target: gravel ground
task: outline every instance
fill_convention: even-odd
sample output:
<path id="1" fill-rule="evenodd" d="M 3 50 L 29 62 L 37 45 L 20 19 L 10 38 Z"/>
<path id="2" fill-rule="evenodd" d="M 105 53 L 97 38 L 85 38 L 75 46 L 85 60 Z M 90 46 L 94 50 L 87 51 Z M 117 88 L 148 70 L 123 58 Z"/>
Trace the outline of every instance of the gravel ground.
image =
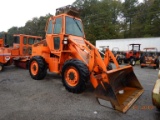
<path id="1" fill-rule="evenodd" d="M 128 111 L 126 114 L 122 113 L 115 110 L 104 107 L 98 104 L 94 94 L 94 90 L 91 85 L 88 85 L 86 90 L 80 94 L 76 94 L 70 93 L 66 91 L 62 84 L 60 76 L 50 73 L 49 72 L 44 80 L 38 81 L 32 79 L 29 74 L 29 71 L 12 66 L 6 67 L 4 71 L 0 73 L 0 120 L 77 120 L 75 119 L 82 120 L 125 120 L 159 120 L 160 114 L 152 104 L 151 98 L 151 94 L 154 84 L 157 79 L 158 71 L 154 69 L 150 68 L 145 68 L 141 69 L 138 65 L 134 67 L 134 71 L 137 77 L 144 88 L 145 91 L 142 95 Z"/>

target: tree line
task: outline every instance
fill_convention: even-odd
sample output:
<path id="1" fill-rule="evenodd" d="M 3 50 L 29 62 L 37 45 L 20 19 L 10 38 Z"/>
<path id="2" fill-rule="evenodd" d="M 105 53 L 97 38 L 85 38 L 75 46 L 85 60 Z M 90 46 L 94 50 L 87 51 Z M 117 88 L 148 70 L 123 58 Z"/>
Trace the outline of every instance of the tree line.
<path id="1" fill-rule="evenodd" d="M 75 7 L 79 9 L 80 17 L 83 21 L 86 38 L 92 42 L 94 45 L 95 41 L 95 40 L 106 39 L 131 38 L 155 37 L 160 37 L 160 5 L 160 0 L 144 0 L 143 3 L 139 3 L 138 0 L 124 0 L 124 3 L 120 0 L 76 0 L 73 4 Z M 8 30 L 7 33 L 11 35 L 14 34 L 28 34 L 42 36 L 44 39 L 45 35 L 45 31 L 44 31 L 47 20 L 51 15 L 52 14 L 47 14 L 46 16 L 42 16 L 38 18 L 34 18 L 31 20 L 27 21 L 24 27 L 13 27 Z"/>
<path id="2" fill-rule="evenodd" d="M 35 17 L 31 20 L 27 21 L 25 24 L 25 26 L 21 27 L 12 27 L 6 32 L 2 31 L 4 32 L 0 32 L 0 37 L 3 38 L 4 38 L 4 33 L 8 35 L 5 36 L 7 36 L 6 40 L 7 42 L 6 44 L 12 45 L 13 41 L 13 34 L 24 34 L 31 35 L 40 36 L 44 38 L 45 38 L 45 29 L 46 23 L 49 17 L 52 16 L 50 13 L 45 16 L 42 16 L 38 18 L 36 17 Z"/>

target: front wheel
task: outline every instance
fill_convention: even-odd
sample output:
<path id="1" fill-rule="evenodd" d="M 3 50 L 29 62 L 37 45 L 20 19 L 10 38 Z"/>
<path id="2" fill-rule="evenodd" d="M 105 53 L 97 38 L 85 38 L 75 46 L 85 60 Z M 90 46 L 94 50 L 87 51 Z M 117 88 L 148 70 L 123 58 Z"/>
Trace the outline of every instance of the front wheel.
<path id="1" fill-rule="evenodd" d="M 141 58 L 140 56 L 140 64 L 141 68 L 145 67 L 141 64 L 145 64 L 146 63 L 145 58 L 143 55 Z"/>
<path id="2" fill-rule="evenodd" d="M 112 64 L 110 62 L 107 67 L 107 69 L 108 71 L 113 69 Z"/>
<path id="3" fill-rule="evenodd" d="M 45 60 L 40 56 L 35 56 L 31 58 L 29 65 L 29 71 L 32 78 L 36 80 L 40 80 L 44 78 L 46 76 L 47 72 L 47 66 Z"/>
<path id="4" fill-rule="evenodd" d="M 84 91 L 86 87 L 86 81 L 88 81 L 89 77 L 89 72 L 88 67 L 81 61 L 76 59 L 72 59 L 67 61 L 66 61 L 63 66 L 62 69 L 62 80 L 63 84 L 68 91 L 71 92 L 76 93 L 80 93 Z"/>
<path id="5" fill-rule="evenodd" d="M 131 58 L 130 61 L 130 65 L 135 66 L 136 62 L 134 58 Z"/>
<path id="6" fill-rule="evenodd" d="M 117 60 L 118 64 L 121 65 L 122 63 L 122 58 L 121 60 L 119 56 L 118 55 Z"/>

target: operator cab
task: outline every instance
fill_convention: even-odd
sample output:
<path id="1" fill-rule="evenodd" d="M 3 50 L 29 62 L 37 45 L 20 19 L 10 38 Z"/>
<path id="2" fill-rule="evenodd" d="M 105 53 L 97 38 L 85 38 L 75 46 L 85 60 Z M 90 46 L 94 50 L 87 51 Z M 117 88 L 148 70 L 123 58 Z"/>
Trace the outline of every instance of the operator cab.
<path id="1" fill-rule="evenodd" d="M 75 10 L 75 8 L 69 5 L 69 6 L 64 7 L 56 9 L 56 16 L 54 16 L 50 17 L 46 25 L 46 40 L 51 51 L 56 52 L 58 56 L 58 51 L 59 53 L 62 49 L 63 51 L 63 46 L 67 45 L 69 41 L 67 40 L 70 39 L 71 39 L 80 44 L 84 44 L 83 38 L 84 39 L 85 37 L 82 22 L 78 15 L 78 11 Z M 62 45 L 59 44 L 63 43 L 62 44 Z M 50 40 L 52 39 L 53 41 Z"/>
<path id="2" fill-rule="evenodd" d="M 144 48 L 144 52 L 145 50 L 144 54 L 146 57 L 150 57 L 148 56 L 155 58 L 153 57 L 157 57 L 158 56 L 157 52 L 158 54 L 157 50 L 158 52 L 157 48 L 153 47 L 151 48 Z"/>
<path id="3" fill-rule="evenodd" d="M 136 53 L 140 51 L 140 45 L 142 44 L 130 44 L 128 45 L 132 47 L 130 52 L 133 52 L 133 56 L 134 55 L 138 54 Z"/>

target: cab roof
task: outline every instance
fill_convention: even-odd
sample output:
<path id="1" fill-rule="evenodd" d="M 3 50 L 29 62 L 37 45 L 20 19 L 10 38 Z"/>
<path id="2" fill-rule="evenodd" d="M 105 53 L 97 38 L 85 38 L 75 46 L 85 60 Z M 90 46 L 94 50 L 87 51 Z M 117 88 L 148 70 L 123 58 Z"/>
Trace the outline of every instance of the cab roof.
<path id="1" fill-rule="evenodd" d="M 68 5 L 67 6 L 61 7 L 56 9 L 56 16 L 61 14 L 65 14 L 70 15 L 76 17 L 80 18 L 79 17 L 79 10 L 74 7 L 75 6 Z"/>
<path id="2" fill-rule="evenodd" d="M 156 49 L 157 51 L 157 48 L 155 47 L 147 47 L 149 48 L 144 48 L 144 50 L 152 50 Z"/>

